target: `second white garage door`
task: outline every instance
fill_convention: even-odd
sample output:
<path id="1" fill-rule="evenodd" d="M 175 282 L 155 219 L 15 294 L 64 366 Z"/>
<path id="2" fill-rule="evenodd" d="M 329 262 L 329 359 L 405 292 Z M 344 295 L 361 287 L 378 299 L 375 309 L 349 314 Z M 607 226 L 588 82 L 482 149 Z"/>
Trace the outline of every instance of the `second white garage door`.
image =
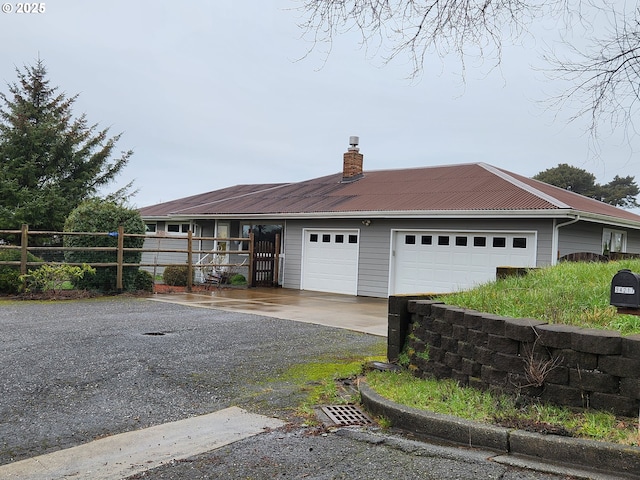
<path id="1" fill-rule="evenodd" d="M 357 295 L 358 256 L 359 248 L 359 233 L 357 229 L 351 230 L 310 230 L 304 230 L 303 240 L 302 267 L 302 289 L 343 294 Z"/>
<path id="2" fill-rule="evenodd" d="M 497 266 L 532 267 L 536 266 L 536 232 L 531 232 L 400 231 L 392 232 L 392 249 L 390 294 L 417 293 L 446 293 L 471 288 L 478 284 L 494 280 Z"/>

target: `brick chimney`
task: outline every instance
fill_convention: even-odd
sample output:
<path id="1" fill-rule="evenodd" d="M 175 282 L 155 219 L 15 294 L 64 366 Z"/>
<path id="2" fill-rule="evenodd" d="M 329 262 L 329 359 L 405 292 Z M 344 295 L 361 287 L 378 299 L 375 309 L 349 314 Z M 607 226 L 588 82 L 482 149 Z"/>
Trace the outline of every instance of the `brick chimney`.
<path id="1" fill-rule="evenodd" d="M 358 145 L 359 143 L 359 137 L 355 136 L 351 136 L 349 139 L 350 146 L 343 156 L 343 175 L 342 182 L 349 182 L 357 180 L 363 176 L 363 155 L 359 151 Z"/>

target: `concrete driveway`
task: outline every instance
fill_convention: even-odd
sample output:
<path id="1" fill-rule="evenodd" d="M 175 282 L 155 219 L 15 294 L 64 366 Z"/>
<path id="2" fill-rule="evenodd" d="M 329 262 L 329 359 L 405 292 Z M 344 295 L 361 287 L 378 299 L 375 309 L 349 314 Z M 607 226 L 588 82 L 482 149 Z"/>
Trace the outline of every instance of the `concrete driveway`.
<path id="1" fill-rule="evenodd" d="M 387 298 L 360 297 L 327 293 L 278 288 L 222 288 L 210 291 L 187 294 L 155 294 L 153 300 L 206 308 L 213 308 L 233 312 L 246 313 L 346 329 L 379 336 L 387 337 Z"/>

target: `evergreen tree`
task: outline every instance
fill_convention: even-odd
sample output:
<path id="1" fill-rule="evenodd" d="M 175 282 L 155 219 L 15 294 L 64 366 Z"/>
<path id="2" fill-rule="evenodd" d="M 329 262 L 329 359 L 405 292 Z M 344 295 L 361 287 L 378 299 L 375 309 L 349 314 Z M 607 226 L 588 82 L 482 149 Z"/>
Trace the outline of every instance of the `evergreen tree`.
<path id="1" fill-rule="evenodd" d="M 620 177 L 617 174 L 612 181 L 602 186 L 601 185 L 602 195 L 601 200 L 607 203 L 624 208 L 635 208 L 640 206 L 637 201 L 636 198 L 640 191 L 639 187 L 635 182 L 633 176 Z"/>
<path id="2" fill-rule="evenodd" d="M 18 228 L 25 222 L 33 229 L 61 231 L 68 214 L 84 200 L 96 195 L 99 188 L 109 185 L 127 163 L 132 151 L 121 152 L 118 158 L 110 160 L 120 135 L 108 138 L 108 129 L 99 130 L 97 124 L 89 124 L 84 113 L 75 119 L 71 110 L 78 95 L 68 97 L 49 84 L 46 69 L 42 61 L 38 60 L 35 66 L 24 67 L 24 71 L 16 68 L 18 82 L 8 84 L 8 94 L 0 92 L 0 228 Z"/>
<path id="3" fill-rule="evenodd" d="M 633 176 L 620 177 L 617 174 L 612 181 L 603 185 L 595 183 L 596 177 L 585 170 L 565 164 L 559 164 L 558 166 L 543 171 L 531 178 L 592 198 L 612 205 L 624 208 L 634 208 L 639 206 L 637 202 L 636 197 L 640 192 L 638 185 L 636 184 Z"/>
<path id="4" fill-rule="evenodd" d="M 596 196 L 598 188 L 595 181 L 597 177 L 585 170 L 565 164 L 560 164 L 556 167 L 550 168 L 537 174 L 532 178 L 579 194 L 593 198 Z"/>

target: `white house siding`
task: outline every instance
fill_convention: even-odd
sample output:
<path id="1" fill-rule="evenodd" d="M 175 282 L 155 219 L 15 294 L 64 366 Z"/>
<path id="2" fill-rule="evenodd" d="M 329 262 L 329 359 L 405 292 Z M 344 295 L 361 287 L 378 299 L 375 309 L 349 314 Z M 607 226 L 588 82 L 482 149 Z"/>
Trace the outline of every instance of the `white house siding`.
<path id="1" fill-rule="evenodd" d="M 397 220 L 372 218 L 369 227 L 362 224 L 364 217 L 352 220 L 288 220 L 286 232 L 286 253 L 284 277 L 284 288 L 301 289 L 302 251 L 302 233 L 304 228 L 323 229 L 340 229 L 357 228 L 360 232 L 360 245 L 358 271 L 358 282 L 357 295 L 387 298 L 389 289 L 389 278 L 391 230 L 414 229 L 459 230 L 537 231 L 537 262 L 539 266 L 551 264 L 552 254 L 552 230 L 552 220 L 493 219 L 464 220 L 446 219 L 420 220 Z"/>

